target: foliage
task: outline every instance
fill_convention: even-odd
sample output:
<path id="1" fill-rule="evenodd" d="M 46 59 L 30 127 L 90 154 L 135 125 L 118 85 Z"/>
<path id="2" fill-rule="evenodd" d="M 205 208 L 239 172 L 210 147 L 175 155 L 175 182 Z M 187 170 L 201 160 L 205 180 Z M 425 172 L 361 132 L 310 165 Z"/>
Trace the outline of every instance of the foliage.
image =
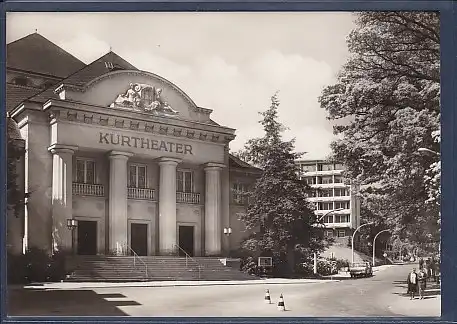
<path id="1" fill-rule="evenodd" d="M 317 270 L 319 275 L 327 276 L 328 275 L 332 275 L 338 273 L 338 270 L 335 264 L 334 260 L 328 259 L 322 259 L 318 261 L 317 266 Z"/>
<path id="2" fill-rule="evenodd" d="M 285 127 L 277 121 L 279 101 L 276 93 L 271 99 L 271 107 L 261 114 L 264 118 L 260 121 L 266 134 L 261 138 L 250 139 L 238 156 L 244 160 L 257 166 L 263 170 L 262 174 L 257 180 L 252 190 L 248 193 L 249 203 L 246 213 L 239 215 L 240 219 L 252 233 L 242 244 L 243 248 L 257 255 L 263 254 L 273 256 L 275 268 L 282 273 L 294 271 L 295 264 L 299 263 L 313 251 L 320 251 L 325 247 L 321 231 L 314 227 L 318 222 L 314 213 L 312 204 L 306 199 L 310 194 L 310 187 L 298 177 L 298 167 L 294 161 L 302 155 L 294 152 L 294 140 L 288 141 L 283 140 L 281 134 Z"/>
<path id="3" fill-rule="evenodd" d="M 19 160 L 24 154 L 24 149 L 22 145 L 19 144 L 22 142 L 17 140 L 8 138 L 7 143 L 7 201 L 8 209 L 13 211 L 15 216 L 19 217 L 20 214 L 25 202 L 25 195 L 23 191 L 21 191 L 17 183 L 18 175 L 18 171 L 17 165 Z"/>
<path id="4" fill-rule="evenodd" d="M 36 282 L 40 282 L 59 281 L 65 278 L 66 273 L 65 266 L 65 260 L 67 253 L 65 252 L 58 252 L 52 255 L 50 255 L 43 250 L 35 248 L 31 248 L 25 254 L 15 255 L 9 253 L 7 257 L 8 275 L 8 282 L 14 284 Z"/>
<path id="5" fill-rule="evenodd" d="M 437 13 L 411 12 L 366 12 L 358 14 L 356 22 L 357 26 L 348 37 L 348 45 L 351 56 L 339 74 L 337 83 L 324 89 L 319 101 L 321 105 L 328 113 L 328 118 L 337 122 L 334 131 L 339 138 L 332 143 L 333 157 L 347 166 L 346 177 L 359 184 L 362 204 L 377 222 L 392 230 L 392 236 L 412 243 L 426 241 L 426 235 L 437 233 L 438 204 L 432 205 L 425 203 L 430 192 L 424 180 L 431 162 L 417 151 L 421 146 L 439 152 L 439 142 L 433 141 L 432 134 L 440 129 L 440 50 L 439 17 Z"/>

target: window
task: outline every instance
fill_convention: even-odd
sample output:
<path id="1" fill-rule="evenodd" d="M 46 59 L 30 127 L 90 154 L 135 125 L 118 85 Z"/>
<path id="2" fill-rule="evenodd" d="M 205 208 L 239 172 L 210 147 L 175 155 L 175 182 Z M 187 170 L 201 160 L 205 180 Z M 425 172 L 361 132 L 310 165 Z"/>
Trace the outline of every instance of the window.
<path id="1" fill-rule="evenodd" d="M 347 188 L 335 188 L 334 191 L 334 195 L 337 196 L 349 196 L 349 193 Z"/>
<path id="2" fill-rule="evenodd" d="M 325 236 L 328 237 L 333 237 L 333 230 L 326 230 L 324 233 Z"/>
<path id="3" fill-rule="evenodd" d="M 345 237 L 346 235 L 346 231 L 344 230 L 338 230 L 338 237 Z"/>
<path id="4" fill-rule="evenodd" d="M 318 210 L 332 210 L 333 208 L 333 202 L 319 202 L 318 205 Z"/>
<path id="5" fill-rule="evenodd" d="M 312 164 L 314 165 L 301 165 L 301 171 L 304 172 L 312 172 L 316 171 L 316 165 Z"/>
<path id="6" fill-rule="evenodd" d="M 329 171 L 333 170 L 333 164 L 319 164 L 318 168 L 320 172 L 321 171 Z"/>
<path id="7" fill-rule="evenodd" d="M 232 187 L 233 191 L 233 201 L 236 203 L 241 204 L 245 202 L 247 197 L 246 197 L 244 193 L 247 191 L 246 185 L 242 183 L 233 183 Z"/>
<path id="8" fill-rule="evenodd" d="M 326 223 L 332 223 L 334 222 L 333 217 L 335 215 L 330 214 L 332 215 L 327 215 L 323 218 L 323 222 Z"/>
<path id="9" fill-rule="evenodd" d="M 321 184 L 329 184 L 333 183 L 333 179 L 332 176 L 326 176 L 324 177 L 319 177 L 318 179 L 318 183 Z"/>
<path id="10" fill-rule="evenodd" d="M 334 176 L 334 183 L 343 183 L 343 180 L 341 176 Z"/>
<path id="11" fill-rule="evenodd" d="M 137 165 L 131 164 L 133 165 L 129 165 L 129 178 L 128 187 L 131 188 L 147 188 L 146 182 L 146 171 L 147 167 L 142 165 Z"/>
<path id="12" fill-rule="evenodd" d="M 177 171 L 177 192 L 184 192 L 189 193 L 193 192 L 193 172 L 191 171 L 185 171 L 179 170 L 181 171 Z"/>
<path id="13" fill-rule="evenodd" d="M 335 209 L 341 209 L 339 208 L 345 209 L 349 209 L 350 207 L 349 201 L 338 201 L 340 202 L 335 202 Z"/>
<path id="14" fill-rule="evenodd" d="M 318 191 L 319 193 L 319 197 L 332 197 L 333 195 L 333 190 L 331 189 L 322 189 Z"/>
<path id="15" fill-rule="evenodd" d="M 95 161 L 90 160 L 86 159 L 77 159 L 76 162 L 76 183 L 95 184 Z"/>
<path id="16" fill-rule="evenodd" d="M 350 220 L 350 215 L 348 214 L 342 214 L 338 215 L 339 214 L 335 215 L 335 223 L 348 223 Z"/>
<path id="17" fill-rule="evenodd" d="M 310 185 L 316 184 L 316 178 L 314 177 L 305 177 L 304 179 L 307 184 Z"/>
<path id="18" fill-rule="evenodd" d="M 309 197 L 317 197 L 317 192 L 315 190 L 311 190 L 310 192 L 309 190 Z"/>

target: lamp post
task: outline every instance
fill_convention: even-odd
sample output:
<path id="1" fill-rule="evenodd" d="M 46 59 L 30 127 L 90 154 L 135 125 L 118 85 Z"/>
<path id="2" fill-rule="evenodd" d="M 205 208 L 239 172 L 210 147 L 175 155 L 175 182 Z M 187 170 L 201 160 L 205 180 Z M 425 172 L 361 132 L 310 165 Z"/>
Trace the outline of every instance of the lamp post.
<path id="1" fill-rule="evenodd" d="M 339 211 L 343 210 L 343 208 L 339 208 L 337 209 L 336 209 L 329 211 L 323 215 L 318 218 L 318 221 L 322 220 L 324 217 L 328 215 L 337 211 Z M 313 270 L 314 274 L 317 274 L 317 254 L 315 251 L 313 255 L 314 259 Z M 324 222 L 324 226 L 325 228 L 325 224 Z"/>
<path id="2" fill-rule="evenodd" d="M 224 227 L 223 232 L 224 234 L 227 238 L 227 242 L 228 242 L 227 246 L 228 250 L 227 255 L 228 253 L 228 257 L 230 257 L 230 243 L 229 236 L 231 235 L 232 231 L 231 227 Z"/>
<path id="3" fill-rule="evenodd" d="M 376 239 L 381 233 L 389 231 L 388 229 L 384 230 L 383 230 L 377 233 L 374 238 L 373 243 L 373 255 L 372 264 L 374 268 L 375 265 L 375 245 Z"/>
<path id="4" fill-rule="evenodd" d="M 364 224 L 363 224 L 358 227 L 354 232 L 352 236 L 352 240 L 351 244 L 352 246 L 352 263 L 354 263 L 354 241 L 355 235 L 357 232 L 358 231 L 363 227 L 368 225 L 372 225 L 374 223 L 372 222 Z"/>
<path id="5" fill-rule="evenodd" d="M 72 253 L 75 254 L 74 242 L 75 240 L 74 230 L 77 228 L 78 224 L 77 220 L 72 218 L 71 219 L 67 219 L 67 226 L 70 231 L 71 231 L 72 239 L 71 250 L 72 248 Z"/>

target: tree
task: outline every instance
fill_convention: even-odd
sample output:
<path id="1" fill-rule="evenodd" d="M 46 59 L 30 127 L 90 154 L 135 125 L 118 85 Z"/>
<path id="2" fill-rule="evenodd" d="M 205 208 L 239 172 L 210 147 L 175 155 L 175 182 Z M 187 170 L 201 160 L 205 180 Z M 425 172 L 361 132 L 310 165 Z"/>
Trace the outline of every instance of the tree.
<path id="1" fill-rule="evenodd" d="M 339 138 L 332 143 L 333 158 L 344 163 L 347 167 L 346 176 L 361 183 L 362 204 L 391 229 L 395 238 L 417 242 L 425 241 L 427 235 L 437 233 L 438 206 L 427 204 L 428 194 L 424 178 L 430 162 L 416 150 L 422 146 L 439 152 L 439 143 L 433 141 L 432 133 L 440 130 L 440 48 L 439 17 L 437 13 L 427 12 L 366 12 L 357 14 L 356 27 L 348 36 L 348 46 L 351 56 L 339 73 L 337 83 L 324 89 L 319 100 L 322 108 L 326 109 L 329 119 L 338 122 L 333 131 Z"/>
<path id="2" fill-rule="evenodd" d="M 279 102 L 276 93 L 271 99 L 271 107 L 260 115 L 264 116 L 260 122 L 263 126 L 265 133 L 264 137 L 251 139 L 245 144 L 244 149 L 239 152 L 238 156 L 248 163 L 251 163 L 264 170 L 249 194 L 251 202 L 248 206 L 246 213 L 240 215 L 240 219 L 252 233 L 242 244 L 243 248 L 259 255 L 271 255 L 287 265 L 287 271 L 292 272 L 296 263 L 303 262 L 312 251 L 323 250 L 324 243 L 319 231 L 313 226 L 318 223 L 313 210 L 313 206 L 307 199 L 310 195 L 310 187 L 299 178 L 298 168 L 295 162 L 302 154 L 294 152 L 294 140 L 288 141 L 283 140 L 281 134 L 285 129 L 283 125 L 277 121 Z"/>
<path id="3" fill-rule="evenodd" d="M 23 141 L 11 137 L 9 133 L 7 135 L 7 203 L 8 209 L 12 211 L 16 217 L 19 217 L 25 202 L 25 194 L 18 184 L 17 181 L 19 175 L 18 164 L 19 159 L 24 156 L 25 150 L 24 151 Z"/>

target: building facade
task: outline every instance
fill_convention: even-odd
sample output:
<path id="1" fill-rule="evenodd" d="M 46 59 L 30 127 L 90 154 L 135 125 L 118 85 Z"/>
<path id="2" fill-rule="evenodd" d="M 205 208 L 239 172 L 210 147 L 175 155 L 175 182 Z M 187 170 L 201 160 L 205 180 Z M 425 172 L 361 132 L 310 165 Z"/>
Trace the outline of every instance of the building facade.
<path id="1" fill-rule="evenodd" d="M 180 89 L 168 80 L 149 72 L 139 70 L 112 51 L 87 66 L 38 34 L 33 34 L 8 45 L 7 72 L 7 108 L 25 143 L 24 172 L 24 187 L 28 197 L 24 212 L 22 224 L 11 219 L 8 239 L 10 246 L 20 246 L 22 250 L 35 246 L 49 251 L 70 250 L 78 254 L 129 254 L 133 251 L 139 255 L 166 255 L 184 251 L 192 256 L 217 256 L 226 254 L 237 247 L 246 232 L 237 215 L 244 210 L 245 201 L 236 194 L 258 175 L 260 171 L 228 154 L 229 143 L 235 138 L 235 129 L 220 125 L 211 119 L 212 110 L 198 106 Z M 44 60 L 43 64 L 30 64 L 30 55 L 34 56 L 35 61 Z M 224 236 L 224 227 L 233 229 L 230 236 Z M 77 226 L 68 227 L 72 221 Z"/>
<path id="2" fill-rule="evenodd" d="M 323 160 L 297 160 L 300 168 L 300 177 L 306 181 L 312 188 L 312 196 L 308 199 L 315 204 L 315 214 L 322 218 L 326 228 L 324 234 L 328 236 L 339 238 L 343 238 L 352 235 L 352 233 L 360 224 L 360 203 L 359 199 L 356 195 L 356 186 L 348 184 L 343 177 L 344 165 L 335 163 L 329 163 Z"/>

